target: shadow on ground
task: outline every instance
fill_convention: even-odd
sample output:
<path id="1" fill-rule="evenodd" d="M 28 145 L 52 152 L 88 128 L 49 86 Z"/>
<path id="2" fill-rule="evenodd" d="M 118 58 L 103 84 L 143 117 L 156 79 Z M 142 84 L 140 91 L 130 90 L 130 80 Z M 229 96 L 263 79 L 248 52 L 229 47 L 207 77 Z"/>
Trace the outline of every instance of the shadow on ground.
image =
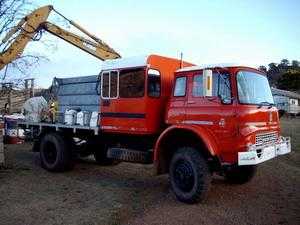
<path id="1" fill-rule="evenodd" d="M 50 173 L 40 168 L 39 154 L 30 152 L 31 146 L 27 144 L 19 146 L 9 146 L 7 150 L 12 160 L 12 169 L 0 170 L 0 225 L 34 224 L 77 224 L 84 225 L 103 224 L 107 225 L 112 224 L 199 224 L 300 224 L 300 179 L 299 150 L 294 151 L 289 155 L 271 161 L 259 166 L 257 175 L 250 183 L 243 185 L 230 185 L 221 177 L 214 177 L 207 201 L 201 204 L 193 205 L 187 205 L 177 201 L 170 190 L 167 176 L 153 176 L 153 166 L 124 163 L 109 167 L 100 167 L 90 158 L 78 161 L 74 170 L 64 173 Z"/>

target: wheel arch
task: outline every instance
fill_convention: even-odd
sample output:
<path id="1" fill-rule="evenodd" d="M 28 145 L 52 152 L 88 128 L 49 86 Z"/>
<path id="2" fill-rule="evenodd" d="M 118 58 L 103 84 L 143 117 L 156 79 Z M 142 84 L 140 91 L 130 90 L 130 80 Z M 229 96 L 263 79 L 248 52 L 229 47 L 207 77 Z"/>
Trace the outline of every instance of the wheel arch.
<path id="1" fill-rule="evenodd" d="M 40 152 L 40 148 L 41 142 L 45 135 L 52 133 L 58 132 L 53 128 L 49 127 L 50 128 L 36 129 L 34 130 L 32 134 L 33 138 L 33 144 L 32 151 L 35 152 Z"/>
<path id="2" fill-rule="evenodd" d="M 72 141 L 71 140 L 71 136 L 67 133 L 62 130 L 56 130 L 55 128 L 51 127 L 47 127 L 40 130 L 38 130 L 38 132 L 33 134 L 33 144 L 32 151 L 35 152 L 40 152 L 40 148 L 41 142 L 44 137 L 49 134 L 58 134 L 59 136 L 63 136 L 64 139 L 69 141 L 71 145 Z"/>
<path id="3" fill-rule="evenodd" d="M 173 125 L 165 130 L 159 137 L 155 144 L 154 153 L 154 162 L 156 169 L 156 174 L 163 174 L 168 172 L 169 165 L 171 158 L 177 147 L 184 146 L 190 146 L 197 147 L 206 158 L 208 160 L 212 161 L 213 166 L 219 166 L 218 151 L 219 153 L 218 147 L 214 139 L 210 133 L 205 128 L 201 127 L 190 126 L 182 125 Z"/>

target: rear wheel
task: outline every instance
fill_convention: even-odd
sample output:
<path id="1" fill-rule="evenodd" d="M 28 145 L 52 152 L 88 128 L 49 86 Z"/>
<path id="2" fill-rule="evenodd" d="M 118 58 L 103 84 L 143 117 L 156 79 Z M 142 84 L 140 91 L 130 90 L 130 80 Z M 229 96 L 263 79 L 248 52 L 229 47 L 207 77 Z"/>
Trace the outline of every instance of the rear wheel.
<path id="1" fill-rule="evenodd" d="M 49 171 L 57 172 L 62 171 L 69 169 L 73 166 L 72 159 L 71 145 L 67 140 L 69 139 L 64 138 L 61 134 L 55 133 L 49 133 L 44 136 L 41 141 L 40 146 L 40 155 L 42 167 Z"/>
<path id="2" fill-rule="evenodd" d="M 235 166 L 230 168 L 229 170 L 225 171 L 225 178 L 231 183 L 239 184 L 243 184 L 248 182 L 255 176 L 256 172 L 256 166 L 251 166 Z"/>
<path id="3" fill-rule="evenodd" d="M 177 150 L 171 160 L 170 167 L 170 180 L 173 191 L 178 200 L 187 203 L 196 203 L 204 200 L 208 192 L 211 181 L 211 173 L 208 166 L 207 161 L 196 149 L 189 147 L 184 147 Z"/>

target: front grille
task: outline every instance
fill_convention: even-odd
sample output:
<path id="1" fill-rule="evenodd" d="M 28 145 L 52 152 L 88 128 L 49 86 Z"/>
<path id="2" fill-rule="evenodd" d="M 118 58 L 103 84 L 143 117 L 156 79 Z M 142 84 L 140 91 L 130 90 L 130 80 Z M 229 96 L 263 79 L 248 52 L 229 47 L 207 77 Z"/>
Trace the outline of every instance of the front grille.
<path id="1" fill-rule="evenodd" d="M 275 144 L 278 138 L 277 132 L 267 132 L 269 133 L 264 133 L 256 134 L 256 141 L 255 143 L 256 147 L 259 147 L 268 145 Z"/>

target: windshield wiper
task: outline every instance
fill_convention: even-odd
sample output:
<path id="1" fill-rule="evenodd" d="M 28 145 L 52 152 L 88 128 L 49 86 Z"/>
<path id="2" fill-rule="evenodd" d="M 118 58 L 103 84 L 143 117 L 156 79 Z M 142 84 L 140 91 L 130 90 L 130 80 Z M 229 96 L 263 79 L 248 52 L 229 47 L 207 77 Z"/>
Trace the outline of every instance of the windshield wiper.
<path id="1" fill-rule="evenodd" d="M 264 102 L 260 102 L 258 105 L 258 108 L 261 108 L 263 106 L 270 106 L 268 108 L 270 109 L 271 108 L 276 104 L 265 101 L 262 101 Z"/>

